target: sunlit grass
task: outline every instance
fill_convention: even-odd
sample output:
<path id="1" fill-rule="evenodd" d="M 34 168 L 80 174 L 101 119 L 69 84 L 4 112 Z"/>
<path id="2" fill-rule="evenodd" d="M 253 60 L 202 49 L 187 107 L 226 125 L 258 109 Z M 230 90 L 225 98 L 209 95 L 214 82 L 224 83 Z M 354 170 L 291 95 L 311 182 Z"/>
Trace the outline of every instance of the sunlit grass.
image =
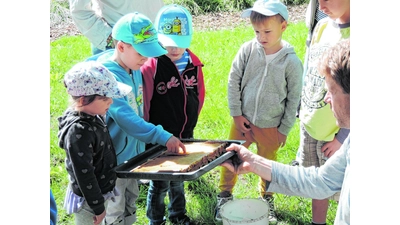
<path id="1" fill-rule="evenodd" d="M 232 61 L 240 46 L 246 41 L 252 39 L 254 35 L 251 27 L 239 27 L 231 30 L 209 31 L 195 32 L 190 49 L 200 58 L 204 64 L 203 72 L 205 77 L 206 95 L 205 103 L 195 130 L 195 138 L 202 139 L 227 139 L 231 120 L 229 113 L 227 98 L 227 80 Z M 73 224 L 73 216 L 67 216 L 62 206 L 65 192 L 68 182 L 64 164 L 65 152 L 57 146 L 57 134 L 58 128 L 57 117 L 61 115 L 68 105 L 68 97 L 62 82 L 63 75 L 76 63 L 82 61 L 91 54 L 89 41 L 84 36 L 75 36 L 73 37 L 64 37 L 51 43 L 50 62 L 51 71 L 50 82 L 51 87 L 50 110 L 51 129 L 50 133 L 50 175 L 51 187 L 54 193 L 59 211 L 59 224 Z M 214 221 L 214 208 L 216 204 L 216 196 L 218 192 L 219 166 L 196 180 L 185 182 L 188 215 L 200 224 L 222 224 Z M 305 224 L 311 221 L 311 200 L 277 194 L 276 207 L 279 218 L 287 224 Z M 304 23 L 290 24 L 284 34 L 283 39 L 287 41 L 293 45 L 298 56 L 303 61 L 305 50 L 305 42 L 307 31 Z M 252 173 L 240 176 L 234 191 L 235 198 L 258 198 L 257 186 L 258 177 Z M 299 128 L 297 122 L 288 137 L 286 146 L 278 151 L 278 161 L 288 165 L 294 158 L 299 144 Z M 137 202 L 138 209 L 137 214 L 138 221 L 136 224 L 148 224 L 145 213 L 147 186 L 142 185 L 139 198 Z M 336 209 L 336 203 L 331 203 L 328 218 L 328 224 L 332 224 Z M 254 151 L 254 145 L 249 148 Z"/>

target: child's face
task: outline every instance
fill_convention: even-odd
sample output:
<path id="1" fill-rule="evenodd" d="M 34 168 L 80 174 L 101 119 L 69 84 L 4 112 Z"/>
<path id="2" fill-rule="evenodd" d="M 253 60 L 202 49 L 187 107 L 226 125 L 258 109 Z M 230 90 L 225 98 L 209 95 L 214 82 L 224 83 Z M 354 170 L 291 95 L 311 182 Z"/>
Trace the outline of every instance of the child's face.
<path id="1" fill-rule="evenodd" d="M 101 96 L 96 96 L 95 100 L 89 104 L 81 107 L 80 110 L 88 114 L 93 115 L 105 115 L 108 110 L 110 106 L 113 102 L 112 98 Z"/>
<path id="2" fill-rule="evenodd" d="M 338 19 L 340 23 L 348 23 L 350 19 L 350 0 L 319 0 L 319 9 L 329 16 L 330 18 L 334 20 Z"/>
<path id="3" fill-rule="evenodd" d="M 135 49 L 132 45 L 121 42 L 120 41 L 117 45 L 118 49 L 120 52 L 120 65 L 126 69 L 127 71 L 132 70 L 139 70 L 142 65 L 148 60 L 148 57 L 143 56 L 135 50 Z"/>
<path id="4" fill-rule="evenodd" d="M 263 22 L 259 23 L 252 24 L 257 40 L 264 48 L 266 54 L 273 54 L 280 50 L 282 48 L 281 41 L 282 35 L 285 30 L 287 26 L 287 22 L 286 21 L 282 22 L 280 21 L 279 17 L 274 16 L 264 20 Z"/>
<path id="5" fill-rule="evenodd" d="M 174 62 L 180 59 L 185 51 L 186 50 L 185 48 L 173 47 L 166 47 L 166 49 L 168 52 L 166 55 Z"/>

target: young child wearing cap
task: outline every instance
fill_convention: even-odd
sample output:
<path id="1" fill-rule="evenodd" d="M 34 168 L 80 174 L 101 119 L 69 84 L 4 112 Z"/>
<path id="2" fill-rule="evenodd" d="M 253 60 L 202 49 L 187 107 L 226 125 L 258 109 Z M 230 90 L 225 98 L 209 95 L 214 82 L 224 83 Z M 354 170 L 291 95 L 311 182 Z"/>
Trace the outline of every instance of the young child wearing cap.
<path id="1" fill-rule="evenodd" d="M 117 80 L 132 87 L 132 91 L 125 97 L 114 101 L 107 114 L 107 123 L 115 147 L 117 158 L 117 163 L 120 164 L 145 151 L 145 144 L 148 143 L 165 145 L 170 152 L 177 153 L 182 149 L 185 153 L 185 147 L 181 141 L 158 125 L 147 122 L 143 119 L 143 86 L 142 75 L 139 68 L 147 61 L 148 57 L 155 57 L 168 53 L 160 44 L 158 40 L 157 33 L 150 19 L 141 13 L 135 12 L 124 16 L 113 26 L 112 35 L 115 42 L 115 49 L 111 49 L 91 57 L 87 60 L 97 60 L 114 73 Z M 139 191 L 138 184 L 136 179 L 118 179 L 116 181 L 116 188 L 121 192 L 120 196 L 116 197 L 114 202 L 109 202 L 107 209 L 106 224 L 133 224 L 136 220 L 136 200 L 139 195 Z"/>
<path id="2" fill-rule="evenodd" d="M 300 144 L 296 156 L 296 160 L 301 166 L 308 167 L 312 166 L 319 167 L 325 164 L 333 154 L 340 149 L 350 132 L 350 130 L 345 128 L 340 128 L 336 123 L 336 119 L 329 104 L 323 101 L 328 90 L 325 81 L 325 77 L 318 72 L 317 68 L 324 52 L 329 48 L 342 40 L 350 38 L 350 0 L 331 0 L 329 1 L 319 1 L 319 9 L 328 16 L 318 21 L 314 29 L 305 60 L 304 82 L 302 91 L 300 108 L 299 112 L 300 128 Z M 338 201 L 341 193 L 339 192 L 327 199 L 312 199 L 312 224 L 326 224 L 326 218 L 329 205 L 329 199 Z"/>
<path id="3" fill-rule="evenodd" d="M 277 150 L 285 145 L 286 139 L 296 120 L 296 112 L 301 92 L 303 67 L 301 61 L 290 44 L 282 39 L 282 34 L 287 29 L 288 14 L 287 7 L 278 0 L 257 0 L 251 8 L 247 9 L 242 13 L 242 17 L 249 17 L 255 33 L 255 38 L 243 44 L 234 58 L 229 75 L 228 86 L 228 105 L 233 121 L 228 139 L 245 140 L 243 145 L 247 148 L 254 142 L 257 147 L 257 154 L 271 160 L 277 160 Z M 220 181 L 219 186 L 220 192 L 217 196 L 216 220 L 222 220 L 219 211 L 221 206 L 228 201 L 233 199 L 232 192 L 238 176 L 222 166 L 220 173 Z M 277 222 L 274 209 L 273 193 L 266 191 L 266 181 L 260 177 L 259 188 L 261 198 L 268 202 L 270 207 L 269 220 L 271 224 Z"/>
<path id="4" fill-rule="evenodd" d="M 66 110 L 62 116 L 58 118 L 59 124 L 59 130 L 58 134 L 59 142 L 59 147 L 63 148 L 66 152 L 66 159 L 65 161 L 66 169 L 69 175 L 69 183 L 66 193 L 64 206 L 68 214 L 75 214 L 75 224 L 79 225 L 96 224 L 102 224 L 106 213 L 106 205 L 108 200 L 119 193 L 114 188 L 117 177 L 113 169 L 117 164 L 112 140 L 104 120 L 105 115 L 110 106 L 113 102 L 112 98 L 120 98 L 126 96 L 131 90 L 130 86 L 117 82 L 112 73 L 102 65 L 96 62 L 83 62 L 75 65 L 64 75 L 64 83 L 68 93 L 71 97 L 73 101 L 72 105 Z"/>
<path id="5" fill-rule="evenodd" d="M 173 4 L 162 7 L 156 17 L 155 24 L 160 42 L 165 46 L 168 52 L 161 56 L 149 59 L 141 68 L 144 81 L 144 118 L 152 123 L 156 125 L 161 125 L 175 136 L 180 138 L 187 139 L 193 138 L 193 132 L 198 120 L 198 117 L 203 105 L 205 94 L 205 89 L 202 69 L 203 65 L 199 58 L 189 49 L 192 38 L 193 31 L 192 24 L 192 17 L 186 8 L 176 4 Z M 166 220 L 164 217 L 166 208 L 164 200 L 168 191 L 169 203 L 168 207 L 169 215 L 169 220 L 174 224 L 182 224 L 187 225 L 192 223 L 190 219 L 186 214 L 186 205 L 183 181 L 166 181 L 152 180 L 148 189 L 147 204 L 147 215 L 150 225 L 154 225 L 163 224 Z"/>

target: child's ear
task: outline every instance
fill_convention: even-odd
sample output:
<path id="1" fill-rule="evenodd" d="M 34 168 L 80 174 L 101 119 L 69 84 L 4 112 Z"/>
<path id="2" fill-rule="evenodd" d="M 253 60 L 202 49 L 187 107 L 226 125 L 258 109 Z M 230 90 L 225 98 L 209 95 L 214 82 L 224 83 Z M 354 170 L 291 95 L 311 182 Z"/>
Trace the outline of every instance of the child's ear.
<path id="1" fill-rule="evenodd" d="M 282 32 L 286 30 L 287 26 L 287 21 L 286 20 L 282 22 L 281 25 Z"/>
<path id="2" fill-rule="evenodd" d="M 117 41 L 115 47 L 116 50 L 120 52 L 123 52 L 124 50 L 125 45 L 124 44 L 122 41 Z"/>
<path id="3" fill-rule="evenodd" d="M 84 97 L 80 97 L 78 103 L 79 108 L 80 107 L 83 106 L 84 102 Z"/>

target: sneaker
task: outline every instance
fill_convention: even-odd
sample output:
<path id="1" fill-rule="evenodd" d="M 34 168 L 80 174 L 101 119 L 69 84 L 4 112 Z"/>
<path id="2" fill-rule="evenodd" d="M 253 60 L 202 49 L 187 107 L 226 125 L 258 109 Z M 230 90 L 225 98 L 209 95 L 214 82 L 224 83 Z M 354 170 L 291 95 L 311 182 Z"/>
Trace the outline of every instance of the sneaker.
<path id="1" fill-rule="evenodd" d="M 269 206 L 269 217 L 268 217 L 270 225 L 271 224 L 276 224 L 277 222 L 277 218 L 275 213 L 274 204 L 274 200 L 273 196 L 269 195 L 265 195 L 263 198 L 263 200 L 267 202 Z"/>
<path id="2" fill-rule="evenodd" d="M 222 221 L 222 216 L 221 218 L 220 212 L 219 212 L 222 206 L 223 205 L 227 202 L 233 200 L 233 195 L 228 192 L 224 192 L 217 195 L 217 205 L 215 209 L 215 219 L 218 221 Z M 222 196 L 227 196 L 225 197 L 220 197 Z M 221 194 L 225 194 L 226 195 L 221 195 Z"/>

